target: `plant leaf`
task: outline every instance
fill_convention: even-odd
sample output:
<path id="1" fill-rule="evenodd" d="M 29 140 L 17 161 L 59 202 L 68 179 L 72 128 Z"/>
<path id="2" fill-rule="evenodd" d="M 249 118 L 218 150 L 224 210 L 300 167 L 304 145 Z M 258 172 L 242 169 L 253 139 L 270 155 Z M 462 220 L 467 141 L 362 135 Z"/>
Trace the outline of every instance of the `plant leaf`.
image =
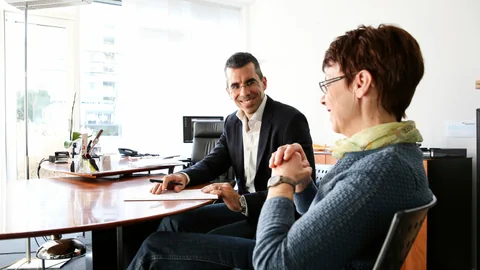
<path id="1" fill-rule="evenodd" d="M 67 140 L 65 141 L 64 142 L 64 148 L 68 149 L 73 143 L 72 141 Z"/>
<path id="2" fill-rule="evenodd" d="M 73 132 L 72 135 L 72 141 L 74 141 L 80 138 L 81 137 L 81 133 L 77 132 Z"/>

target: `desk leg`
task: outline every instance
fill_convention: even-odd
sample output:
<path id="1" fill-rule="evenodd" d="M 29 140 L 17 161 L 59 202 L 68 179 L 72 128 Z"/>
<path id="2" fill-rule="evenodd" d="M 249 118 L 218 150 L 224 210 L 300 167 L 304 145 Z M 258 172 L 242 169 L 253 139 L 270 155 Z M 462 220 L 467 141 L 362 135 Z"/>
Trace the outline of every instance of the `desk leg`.
<path id="1" fill-rule="evenodd" d="M 123 259 L 123 238 L 122 234 L 123 232 L 121 227 L 117 228 L 92 231 L 92 250 L 91 257 L 87 257 L 86 266 L 86 270 L 109 269 L 117 269 L 124 270 L 123 260 L 120 264 L 119 262 Z"/>
<path id="2" fill-rule="evenodd" d="M 123 270 L 127 268 L 124 265 L 123 243 L 123 227 L 117 227 L 116 230 L 117 242 L 116 240 L 117 248 L 117 269 Z"/>

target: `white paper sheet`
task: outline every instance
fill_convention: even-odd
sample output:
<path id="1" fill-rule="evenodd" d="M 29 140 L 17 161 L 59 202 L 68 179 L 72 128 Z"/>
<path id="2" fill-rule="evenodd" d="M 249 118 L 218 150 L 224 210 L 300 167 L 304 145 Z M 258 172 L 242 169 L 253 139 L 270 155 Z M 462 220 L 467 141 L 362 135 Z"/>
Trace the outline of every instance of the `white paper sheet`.
<path id="1" fill-rule="evenodd" d="M 171 190 L 168 190 L 161 194 L 152 194 L 148 191 L 150 191 L 150 187 L 147 189 L 144 187 L 140 189 L 138 188 L 133 188 L 130 190 L 126 190 L 126 193 L 124 197 L 124 201 L 150 201 L 173 200 L 187 200 L 210 199 L 218 199 L 217 195 L 205 193 L 200 190 L 202 189 L 193 189 L 183 190 L 177 193 Z"/>

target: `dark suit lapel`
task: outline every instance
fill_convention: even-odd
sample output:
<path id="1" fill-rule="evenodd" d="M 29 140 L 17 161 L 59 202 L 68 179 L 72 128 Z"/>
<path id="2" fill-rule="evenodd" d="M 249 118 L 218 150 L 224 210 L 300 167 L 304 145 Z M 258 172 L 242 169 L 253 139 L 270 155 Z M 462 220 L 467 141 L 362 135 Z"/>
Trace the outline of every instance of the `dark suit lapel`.
<path id="1" fill-rule="evenodd" d="M 264 158 L 266 148 L 268 143 L 271 126 L 270 119 L 272 118 L 273 114 L 273 100 L 271 99 L 267 96 L 264 97 L 268 99 L 267 100 L 262 118 L 261 130 L 260 132 L 258 148 L 256 168 L 258 173 L 258 171 L 259 165 L 262 160 L 263 156 Z"/>
<path id="2" fill-rule="evenodd" d="M 237 177 L 237 179 L 241 180 L 245 185 L 244 158 L 243 137 L 242 123 L 237 117 L 237 120 L 235 126 L 235 143 L 234 145 L 235 149 L 235 153 L 239 153 L 236 156 L 237 172 L 241 172 L 240 173 Z"/>

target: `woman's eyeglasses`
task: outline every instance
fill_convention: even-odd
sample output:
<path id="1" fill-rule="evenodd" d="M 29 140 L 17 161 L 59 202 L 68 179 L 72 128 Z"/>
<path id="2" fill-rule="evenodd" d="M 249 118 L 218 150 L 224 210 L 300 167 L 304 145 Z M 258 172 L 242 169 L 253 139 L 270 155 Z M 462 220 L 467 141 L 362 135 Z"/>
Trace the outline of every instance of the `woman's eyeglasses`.
<path id="1" fill-rule="evenodd" d="M 330 84 L 343 79 L 345 78 L 345 75 L 341 75 L 343 76 L 340 76 L 333 78 L 320 82 L 319 83 L 320 88 L 323 93 L 326 94 L 327 94 L 328 90 L 327 86 Z"/>

